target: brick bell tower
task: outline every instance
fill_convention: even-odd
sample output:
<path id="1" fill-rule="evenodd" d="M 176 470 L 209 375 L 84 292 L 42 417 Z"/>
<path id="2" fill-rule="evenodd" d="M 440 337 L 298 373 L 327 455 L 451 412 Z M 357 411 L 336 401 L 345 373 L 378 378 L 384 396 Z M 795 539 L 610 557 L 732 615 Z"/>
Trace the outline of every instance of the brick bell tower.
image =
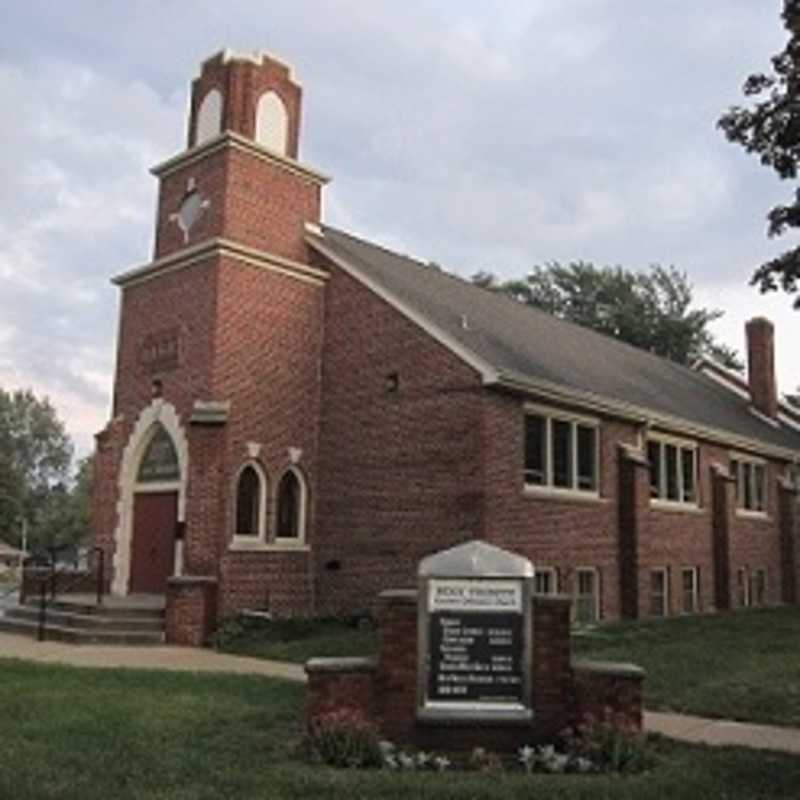
<path id="1" fill-rule="evenodd" d="M 213 617 L 247 607 L 302 614 L 313 606 L 310 554 L 313 541 L 324 285 L 328 275 L 310 263 L 304 238 L 306 225 L 319 223 L 324 176 L 298 161 L 302 90 L 289 66 L 266 54 L 239 55 L 224 51 L 206 60 L 192 84 L 186 150 L 152 169 L 160 184 L 153 260 L 113 279 L 121 291 L 119 333 L 112 420 L 98 438 L 93 524 L 98 544 L 106 550 L 111 590 L 116 593 L 165 592 L 169 594 L 199 585 L 214 601 Z M 277 530 L 276 496 L 288 471 L 295 476 L 299 521 L 291 538 Z M 245 532 L 236 516 L 237 476 L 247 469 L 258 479 L 252 521 Z"/>

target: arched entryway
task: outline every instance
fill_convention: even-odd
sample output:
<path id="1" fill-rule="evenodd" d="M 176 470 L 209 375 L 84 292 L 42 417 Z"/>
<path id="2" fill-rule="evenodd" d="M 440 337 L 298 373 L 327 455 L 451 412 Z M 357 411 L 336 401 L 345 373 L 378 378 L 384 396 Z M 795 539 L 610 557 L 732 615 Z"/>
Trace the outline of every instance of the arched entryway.
<path id="1" fill-rule="evenodd" d="M 164 593 L 169 576 L 181 573 L 180 555 L 177 535 L 185 518 L 186 480 L 188 461 L 188 444 L 176 411 L 172 405 L 157 399 L 141 413 L 123 454 L 119 485 L 118 526 L 115 535 L 114 571 L 111 590 L 118 595 L 133 593 Z"/>
<path id="2" fill-rule="evenodd" d="M 160 423 L 154 423 L 138 470 L 136 485 L 134 489 L 132 547 L 129 586 L 130 593 L 163 593 L 166 589 L 167 578 L 174 574 L 176 535 L 178 527 L 178 497 L 180 485 L 180 468 L 175 447 L 168 433 Z"/>

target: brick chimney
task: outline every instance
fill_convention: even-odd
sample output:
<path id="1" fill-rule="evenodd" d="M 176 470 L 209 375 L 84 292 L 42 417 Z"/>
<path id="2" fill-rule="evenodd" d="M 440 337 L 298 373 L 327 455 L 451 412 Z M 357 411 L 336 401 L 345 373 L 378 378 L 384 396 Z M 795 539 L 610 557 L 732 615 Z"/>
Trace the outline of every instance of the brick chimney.
<path id="1" fill-rule="evenodd" d="M 746 332 L 748 355 L 748 378 L 751 401 L 754 408 L 769 418 L 776 419 L 778 414 L 778 400 L 775 374 L 774 341 L 774 325 L 767 319 L 760 316 L 749 321 L 746 325 Z"/>

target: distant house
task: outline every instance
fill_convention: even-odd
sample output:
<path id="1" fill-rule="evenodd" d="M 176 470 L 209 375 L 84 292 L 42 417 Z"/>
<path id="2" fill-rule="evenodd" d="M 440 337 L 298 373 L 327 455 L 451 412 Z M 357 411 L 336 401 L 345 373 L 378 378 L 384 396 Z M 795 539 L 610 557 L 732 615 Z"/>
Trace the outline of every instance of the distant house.
<path id="1" fill-rule="evenodd" d="M 428 553 L 471 538 L 483 539 L 530 557 L 535 564 L 537 592 L 571 594 L 578 621 L 692 613 L 743 606 L 796 602 L 798 581 L 796 508 L 792 471 L 800 456 L 800 414 L 779 402 L 775 381 L 772 325 L 762 318 L 747 325 L 749 376 L 746 381 L 709 362 L 691 370 L 517 303 L 321 223 L 321 193 L 327 178 L 298 161 L 301 90 L 289 67 L 268 56 L 238 56 L 225 52 L 206 61 L 192 86 L 187 149 L 153 170 L 160 182 L 154 259 L 115 278 L 122 300 L 112 419 L 98 438 L 92 519 L 97 543 L 107 551 L 111 589 L 116 593 L 163 592 L 171 575 L 207 578 L 217 587 L 215 613 L 220 618 L 246 607 L 290 615 L 366 609 L 380 589 L 413 584 L 417 562 Z"/>
<path id="2" fill-rule="evenodd" d="M 18 567 L 27 555 L 24 551 L 20 550 L 0 541 L 0 572 L 4 572 L 12 568 Z"/>

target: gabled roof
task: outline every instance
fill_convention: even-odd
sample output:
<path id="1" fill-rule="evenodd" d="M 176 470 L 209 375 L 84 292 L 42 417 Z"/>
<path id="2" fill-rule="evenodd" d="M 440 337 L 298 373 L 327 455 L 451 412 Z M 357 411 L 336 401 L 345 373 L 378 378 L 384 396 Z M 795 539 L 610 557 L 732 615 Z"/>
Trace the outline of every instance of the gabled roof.
<path id="1" fill-rule="evenodd" d="M 405 313 L 482 374 L 485 383 L 515 385 L 521 388 L 556 390 L 580 406 L 588 402 L 669 427 L 671 422 L 722 434 L 751 443 L 800 452 L 800 432 L 773 424 L 752 412 L 748 401 L 704 374 L 525 305 L 502 294 L 482 289 L 460 278 L 327 226 L 308 232 L 309 244 Z"/>

